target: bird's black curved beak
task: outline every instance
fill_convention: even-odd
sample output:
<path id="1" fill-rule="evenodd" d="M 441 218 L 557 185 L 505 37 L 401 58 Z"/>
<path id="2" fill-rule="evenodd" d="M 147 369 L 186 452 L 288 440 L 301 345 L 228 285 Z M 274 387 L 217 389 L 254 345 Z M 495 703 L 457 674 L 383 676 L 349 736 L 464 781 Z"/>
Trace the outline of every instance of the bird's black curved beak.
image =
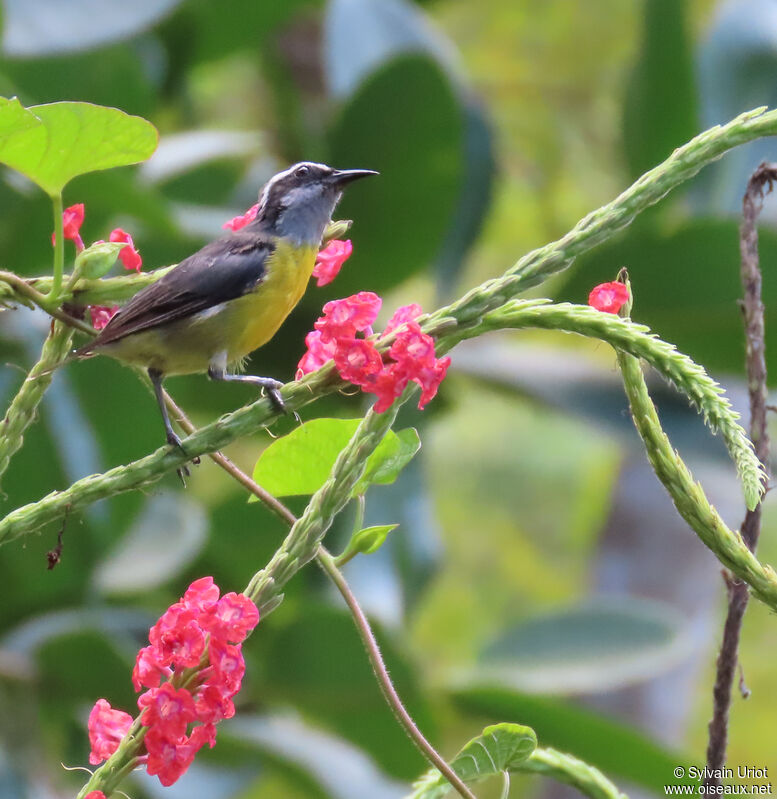
<path id="1" fill-rule="evenodd" d="M 346 185 L 354 181 L 362 178 L 380 174 L 376 171 L 364 169 L 352 169 L 350 170 L 335 170 L 330 177 L 330 181 L 339 187 Z"/>

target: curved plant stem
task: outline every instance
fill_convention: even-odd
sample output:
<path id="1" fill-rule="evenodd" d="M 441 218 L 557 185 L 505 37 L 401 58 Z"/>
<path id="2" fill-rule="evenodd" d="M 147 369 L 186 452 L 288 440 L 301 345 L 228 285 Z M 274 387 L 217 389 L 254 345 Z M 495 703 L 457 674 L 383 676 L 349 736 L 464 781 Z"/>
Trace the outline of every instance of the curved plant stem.
<path id="1" fill-rule="evenodd" d="M 669 493 L 678 511 L 707 547 L 713 551 L 720 561 L 740 579 L 748 583 L 755 595 L 772 608 L 777 610 L 777 575 L 771 567 L 761 564 L 742 539 L 739 533 L 731 531 L 708 501 L 700 485 L 695 482 L 690 472 L 672 446 L 662 429 L 654 406 L 649 396 L 640 364 L 638 359 L 618 350 L 617 357 L 635 426 L 645 445 L 648 458 L 656 474 Z"/>
<path id="2" fill-rule="evenodd" d="M 597 769 L 570 755 L 550 748 L 537 748 L 528 759 L 514 766 L 514 771 L 534 773 L 553 778 L 576 788 L 591 799 L 627 799 L 625 795 Z"/>
<path id="3" fill-rule="evenodd" d="M 350 610 L 355 620 L 380 686 L 385 698 L 408 735 L 427 760 L 438 769 L 459 794 L 467 799 L 476 799 L 472 793 L 451 767 L 437 752 L 420 731 L 404 707 L 394 687 L 384 663 L 377 643 L 367 620 L 357 601 L 336 565 L 333 557 L 323 548 L 319 546 L 318 562 L 339 590 Z"/>
<path id="4" fill-rule="evenodd" d="M 771 190 L 773 181 L 777 179 L 777 164 L 764 163 L 751 175 L 743 200 L 743 219 L 740 230 L 741 274 L 744 296 L 742 307 L 744 319 L 746 348 L 746 367 L 750 405 L 750 434 L 757 455 L 764 467 L 768 469 L 770 448 L 767 424 L 767 378 L 765 354 L 764 308 L 761 295 L 762 276 L 759 263 L 757 221 L 762 208 L 765 189 Z M 738 648 L 741 628 L 749 597 L 748 585 L 727 575 L 728 606 L 720 651 L 716 663 L 716 678 L 713 690 L 713 714 L 709 724 L 709 737 L 707 751 L 708 776 L 704 778 L 707 787 L 721 785 L 721 780 L 715 774 L 720 773 L 725 765 L 728 731 L 728 720 L 734 678 L 738 661 Z M 761 501 L 756 507 L 747 511 L 741 530 L 743 540 L 750 550 L 755 551 L 761 528 Z"/>

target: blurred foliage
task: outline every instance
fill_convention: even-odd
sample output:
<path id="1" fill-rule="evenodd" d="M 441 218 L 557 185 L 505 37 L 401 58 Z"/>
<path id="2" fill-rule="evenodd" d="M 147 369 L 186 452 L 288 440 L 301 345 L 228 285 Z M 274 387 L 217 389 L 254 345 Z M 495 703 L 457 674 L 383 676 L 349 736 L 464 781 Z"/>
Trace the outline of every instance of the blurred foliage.
<path id="1" fill-rule="evenodd" d="M 665 0 L 567 2 L 356 0 L 145 0 L 135 3 L 37 0 L 3 0 L 0 93 L 30 105 L 69 99 L 102 103 L 149 119 L 161 132 L 161 146 L 149 164 L 77 177 L 65 189 L 65 203 L 86 203 L 85 240 L 103 238 L 117 224 L 131 232 L 148 269 L 176 262 L 219 233 L 222 222 L 254 203 L 262 182 L 290 161 L 305 158 L 381 170 L 381 178 L 353 189 L 337 214 L 353 220 L 354 256 L 334 285 L 310 290 L 277 337 L 253 357 L 248 369 L 288 380 L 293 374 L 307 333 L 325 300 L 363 289 L 384 293 L 387 314 L 401 303 L 453 296 L 508 267 L 525 251 L 556 237 L 701 128 L 771 99 L 775 61 L 764 42 L 774 30 L 761 3 Z M 589 595 L 623 461 L 630 455 L 620 391 L 611 389 L 612 356 L 602 348 L 547 335 L 539 361 L 480 358 L 488 379 L 453 374 L 427 412 L 404 411 L 400 427 L 418 427 L 423 449 L 394 485 L 369 490 L 366 524 L 401 523 L 377 553 L 357 557 L 346 571 L 379 626 L 380 641 L 399 690 L 425 733 L 449 756 L 486 724 L 508 720 L 535 728 L 540 745 L 564 749 L 618 778 L 658 793 L 668 766 L 699 760 L 705 745 L 712 665 L 697 676 L 688 730 L 664 730 L 683 755 L 633 725 L 579 706 L 577 695 L 605 695 L 692 666 L 685 645 L 711 659 L 718 627 L 706 628 L 703 643 L 680 609 L 631 595 L 609 613 Z M 185 493 L 172 476 L 149 493 L 121 496 L 66 521 L 62 562 L 48 573 L 44 554 L 55 545 L 57 530 L 0 549 L 0 796 L 69 796 L 80 779 L 58 767 L 87 763 L 86 715 L 97 695 L 131 710 L 130 667 L 148 625 L 192 578 L 211 573 L 223 590 L 239 590 L 276 549 L 285 527 L 209 462 L 202 462 Z M 289 585 L 284 603 L 245 646 L 249 667 L 237 718 L 179 785 L 185 797 L 352 797 L 399 798 L 424 766 L 381 698 L 350 620 L 318 572 L 309 568 Z M 628 265 L 636 294 L 635 316 L 719 375 L 742 372 L 736 217 L 729 216 L 764 149 L 751 148 L 731 156 L 555 282 L 557 296 L 583 302 L 591 286 Z M 62 369 L 4 482 L 6 511 L 85 475 L 140 457 L 158 446 L 162 434 L 152 398 L 130 371 L 107 359 L 94 359 Z M 773 617 L 754 606 L 745 625 L 742 658 L 753 699 L 732 713 L 731 763 L 770 764 L 775 707 L 770 663 L 777 647 Z M 0 262 L 26 276 L 50 272 L 51 210 L 45 195 L 17 174 L 0 172 Z M 39 350 L 47 321 L 21 310 L 0 316 L 0 394 L 7 404 Z M 199 424 L 251 400 L 251 390 L 193 376 L 169 381 L 170 391 Z M 362 410 L 358 397 L 322 399 L 303 415 L 353 418 Z M 234 444 L 227 453 L 248 471 L 272 439 L 262 434 Z M 773 354 L 777 287 L 766 269 L 767 353 Z M 546 366 L 567 355 L 587 371 L 565 383 Z M 763 558 L 777 562 L 775 515 L 768 507 Z M 339 550 L 348 542 L 355 509 L 329 534 Z M 129 792 L 137 798 L 160 796 L 150 781 L 136 778 Z M 777 257 L 775 233 L 763 232 L 763 261 Z M 700 437 L 669 405 L 668 424 Z M 510 336 L 503 341 L 509 353 L 528 337 Z M 273 435 L 294 429 L 292 419 L 278 422 Z M 532 685 L 531 672 L 558 678 Z"/>

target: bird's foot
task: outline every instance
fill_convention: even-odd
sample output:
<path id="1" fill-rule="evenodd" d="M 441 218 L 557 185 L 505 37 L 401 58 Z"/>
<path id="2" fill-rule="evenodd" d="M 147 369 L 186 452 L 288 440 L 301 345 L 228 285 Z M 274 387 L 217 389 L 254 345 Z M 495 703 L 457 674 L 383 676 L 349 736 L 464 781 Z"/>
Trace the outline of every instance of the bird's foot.
<path id="1" fill-rule="evenodd" d="M 168 444 L 177 448 L 185 455 L 187 454 L 180 438 L 172 431 L 168 431 L 166 438 Z M 186 478 L 190 476 L 190 470 L 186 464 L 183 464 L 175 470 L 185 489 L 186 486 Z M 195 457 L 191 462 L 197 465 L 201 462 L 199 457 Z"/>

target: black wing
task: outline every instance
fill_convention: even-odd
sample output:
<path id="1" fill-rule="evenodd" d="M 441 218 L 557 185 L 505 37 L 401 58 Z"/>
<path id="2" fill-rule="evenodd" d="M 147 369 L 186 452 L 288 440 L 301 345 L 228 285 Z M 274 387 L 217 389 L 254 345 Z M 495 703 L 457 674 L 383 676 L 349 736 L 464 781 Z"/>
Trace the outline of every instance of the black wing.
<path id="1" fill-rule="evenodd" d="M 187 317 L 250 292 L 264 278 L 268 258 L 275 249 L 274 243 L 266 238 L 239 232 L 212 242 L 182 262 L 158 281 L 142 290 L 123 308 L 112 319 L 94 340 L 76 352 L 84 356 L 99 347 L 116 341 L 128 335 Z"/>

